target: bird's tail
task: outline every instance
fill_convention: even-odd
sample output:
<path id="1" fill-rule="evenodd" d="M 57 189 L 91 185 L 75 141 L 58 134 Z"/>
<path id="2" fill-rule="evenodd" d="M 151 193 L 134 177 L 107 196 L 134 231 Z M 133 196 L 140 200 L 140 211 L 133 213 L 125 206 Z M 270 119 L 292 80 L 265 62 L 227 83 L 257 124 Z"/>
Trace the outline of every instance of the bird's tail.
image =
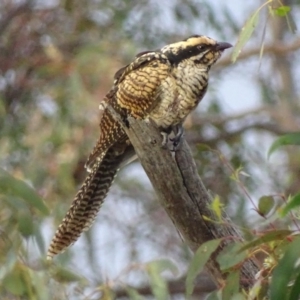
<path id="1" fill-rule="evenodd" d="M 127 145 L 125 143 L 112 147 L 108 150 L 103 159 L 95 164 L 74 199 L 70 208 L 58 228 L 52 240 L 47 253 L 47 259 L 50 260 L 56 255 L 62 252 L 77 240 L 83 231 L 88 230 L 93 223 L 120 167 L 122 165 L 134 155 L 134 151 L 131 145 Z"/>

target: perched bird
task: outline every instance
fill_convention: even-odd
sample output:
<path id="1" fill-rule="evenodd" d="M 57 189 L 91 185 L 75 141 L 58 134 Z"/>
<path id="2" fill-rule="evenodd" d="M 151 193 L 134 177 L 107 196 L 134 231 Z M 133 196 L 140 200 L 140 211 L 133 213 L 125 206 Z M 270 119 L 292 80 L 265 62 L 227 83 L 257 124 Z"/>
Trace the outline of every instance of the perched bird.
<path id="1" fill-rule="evenodd" d="M 225 49 L 232 47 L 229 43 L 218 42 L 206 36 L 194 35 L 182 41 L 167 45 L 158 50 L 142 52 L 136 56 L 133 62 L 122 68 L 115 75 L 112 88 L 101 102 L 99 108 L 101 112 L 100 123 L 100 137 L 88 159 L 86 164 L 89 174 L 75 197 L 69 210 L 56 231 L 48 250 L 47 258 L 50 259 L 55 255 L 61 252 L 77 240 L 81 233 L 89 228 L 95 219 L 118 170 L 123 165 L 134 155 L 134 150 L 127 136 L 120 123 L 113 117 L 108 108 L 110 105 L 126 123 L 126 117 L 131 116 L 138 119 L 153 120 L 161 131 L 164 137 L 163 143 L 165 144 L 171 131 L 177 132 L 172 140 L 176 148 L 182 134 L 182 124 L 189 113 L 193 111 L 204 95 L 207 89 L 210 67 L 218 60 Z"/>

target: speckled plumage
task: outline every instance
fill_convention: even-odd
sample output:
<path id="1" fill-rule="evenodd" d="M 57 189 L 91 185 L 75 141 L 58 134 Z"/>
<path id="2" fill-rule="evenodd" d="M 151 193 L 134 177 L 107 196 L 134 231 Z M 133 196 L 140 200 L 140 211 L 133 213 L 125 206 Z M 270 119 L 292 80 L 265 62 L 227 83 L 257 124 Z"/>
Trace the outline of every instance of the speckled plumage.
<path id="1" fill-rule="evenodd" d="M 205 36 L 193 36 L 185 40 L 168 45 L 156 51 L 148 51 L 137 55 L 134 61 L 121 69 L 115 75 L 113 87 L 101 102 L 99 107 L 101 112 L 100 125 L 100 137 L 88 159 L 86 165 L 90 172 L 78 193 L 65 217 L 57 230 L 48 250 L 48 258 L 50 259 L 76 241 L 82 232 L 90 227 L 95 218 L 119 168 L 125 162 L 123 154 L 126 148 L 130 147 L 130 143 L 121 125 L 113 117 L 107 108 L 109 104 L 125 121 L 129 115 L 139 119 L 152 119 L 162 131 L 168 131 L 175 125 L 180 125 L 191 111 L 195 108 L 206 92 L 208 81 L 208 73 L 211 67 L 219 58 L 224 49 L 231 47 L 229 43 L 218 43 L 214 40 Z"/>

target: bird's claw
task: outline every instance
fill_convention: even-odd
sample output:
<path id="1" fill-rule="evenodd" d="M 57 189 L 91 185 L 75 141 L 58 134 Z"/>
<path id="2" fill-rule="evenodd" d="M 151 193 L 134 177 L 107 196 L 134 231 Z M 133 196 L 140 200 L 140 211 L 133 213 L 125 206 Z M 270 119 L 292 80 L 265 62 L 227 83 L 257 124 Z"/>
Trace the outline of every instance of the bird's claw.
<path id="1" fill-rule="evenodd" d="M 170 132 L 164 132 L 166 131 L 161 132 L 161 133 L 163 137 L 162 146 L 163 148 L 167 148 L 168 141 L 169 139 L 172 143 L 173 147 L 171 150 L 171 151 L 175 151 L 177 150 L 184 132 L 183 128 L 181 124 L 177 124 L 177 125 L 172 126 L 172 131 L 174 132 L 174 136 L 173 138 L 169 138 Z"/>
<path id="2" fill-rule="evenodd" d="M 173 151 L 176 151 L 178 148 L 178 144 L 179 146 L 182 137 L 184 133 L 184 130 L 182 124 L 177 124 L 179 125 L 175 125 L 172 129 L 173 133 L 174 131 L 175 136 L 172 138 L 170 138 L 170 140 L 173 144 Z"/>

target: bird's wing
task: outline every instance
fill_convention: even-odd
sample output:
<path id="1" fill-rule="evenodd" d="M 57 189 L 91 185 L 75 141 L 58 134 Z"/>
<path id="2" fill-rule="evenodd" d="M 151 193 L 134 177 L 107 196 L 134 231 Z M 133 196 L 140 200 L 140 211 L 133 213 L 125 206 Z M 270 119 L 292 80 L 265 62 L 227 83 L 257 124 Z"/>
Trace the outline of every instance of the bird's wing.
<path id="1" fill-rule="evenodd" d="M 158 52 L 147 52 L 144 54 L 137 57 L 135 61 L 127 66 L 119 77 L 118 82 L 118 89 L 116 92 L 116 97 L 114 98 L 115 106 L 125 111 L 126 116 L 130 115 L 136 118 L 145 118 L 156 105 L 160 99 L 161 93 L 161 83 L 170 75 L 171 67 L 170 63 L 164 55 Z"/>
<path id="2" fill-rule="evenodd" d="M 160 53 L 154 52 L 149 52 L 137 57 L 133 62 L 117 71 L 114 77 L 115 81 L 113 87 L 100 104 L 102 110 L 100 122 L 100 136 L 93 150 L 88 158 L 86 165 L 91 170 L 96 161 L 100 161 L 106 152 L 116 141 L 120 141 L 126 139 L 126 135 L 120 123 L 116 121 L 109 111 L 105 106 L 111 105 L 120 116 L 125 119 L 130 115 L 136 118 L 145 118 L 151 110 L 158 103 L 161 94 L 160 92 L 161 82 L 169 76 L 171 67 L 166 57 Z"/>

